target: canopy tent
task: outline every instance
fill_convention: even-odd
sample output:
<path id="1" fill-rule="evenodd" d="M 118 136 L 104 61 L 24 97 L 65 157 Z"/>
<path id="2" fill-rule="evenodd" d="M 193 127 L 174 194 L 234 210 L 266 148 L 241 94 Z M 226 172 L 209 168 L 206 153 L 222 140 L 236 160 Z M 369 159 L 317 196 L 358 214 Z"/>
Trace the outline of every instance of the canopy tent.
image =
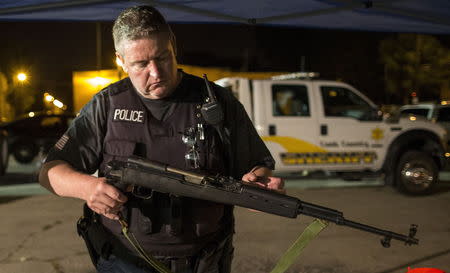
<path id="1" fill-rule="evenodd" d="M 450 0 L 444 0 L 137 0 L 131 1 L 115 0 L 4 0 L 0 2 L 0 20 L 48 20 L 81 21 L 112 21 L 126 7 L 143 4 L 148 4 L 158 7 L 170 22 L 179 23 L 236 23 L 301 27 L 373 31 L 386 32 L 409 32 L 439 34 L 450 34 Z"/>

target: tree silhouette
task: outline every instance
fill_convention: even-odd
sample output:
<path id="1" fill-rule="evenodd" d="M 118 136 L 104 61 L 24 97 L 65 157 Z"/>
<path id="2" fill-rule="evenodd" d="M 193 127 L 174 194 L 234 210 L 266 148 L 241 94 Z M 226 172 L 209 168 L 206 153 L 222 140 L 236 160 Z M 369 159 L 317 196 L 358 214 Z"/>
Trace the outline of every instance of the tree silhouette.
<path id="1" fill-rule="evenodd" d="M 12 119 L 13 117 L 13 112 L 11 106 L 7 101 L 7 96 L 9 91 L 9 87 L 7 78 L 4 74 L 4 73 L 0 72 L 0 122 L 8 121 Z"/>
<path id="2" fill-rule="evenodd" d="M 422 100 L 430 100 L 447 99 L 450 77 L 450 50 L 444 47 L 436 38 L 427 35 L 411 34 L 399 34 L 395 37 L 386 39 L 381 42 L 379 47 L 381 60 L 384 65 L 385 73 L 384 79 L 388 100 L 395 98 L 397 103 L 407 103 L 411 93 L 416 92 L 417 96 Z"/>

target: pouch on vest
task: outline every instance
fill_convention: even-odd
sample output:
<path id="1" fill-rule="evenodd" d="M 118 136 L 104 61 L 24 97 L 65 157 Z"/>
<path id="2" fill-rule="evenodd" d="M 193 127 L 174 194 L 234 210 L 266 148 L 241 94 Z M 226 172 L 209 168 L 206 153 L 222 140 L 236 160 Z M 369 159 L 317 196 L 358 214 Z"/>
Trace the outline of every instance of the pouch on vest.
<path id="1" fill-rule="evenodd" d="M 205 273 L 209 272 L 213 268 L 217 268 L 219 273 L 231 273 L 231 264 L 233 256 L 234 250 L 232 243 L 232 236 L 228 236 L 220 242 L 215 242 L 208 245 L 200 251 L 200 254 L 196 258 L 196 262 L 194 272 L 199 273 Z"/>
<path id="2" fill-rule="evenodd" d="M 140 199 L 136 197 L 129 199 L 128 209 L 129 213 L 129 219 L 130 231 L 136 234 L 149 234 L 154 233 L 155 229 L 153 226 L 154 224 L 152 220 L 155 218 L 155 212 L 152 205 L 153 201 L 152 199 Z"/>
<path id="3" fill-rule="evenodd" d="M 77 222 L 77 229 L 78 235 L 82 237 L 85 242 L 89 255 L 94 266 L 96 266 L 99 259 L 101 257 L 107 258 L 111 254 L 112 246 L 109 242 L 110 240 L 110 235 L 99 222 L 96 215 L 88 208 L 86 204 L 84 204 L 83 211 L 83 215 Z"/>
<path id="4" fill-rule="evenodd" d="M 126 162 L 127 158 L 133 155 L 136 147 L 136 143 L 131 141 L 116 139 L 118 140 L 113 140 L 107 141 L 104 145 L 103 162 L 100 167 L 100 174 L 104 176 L 104 170 L 107 162 L 109 162 L 113 160 L 117 160 L 121 161 Z"/>
<path id="5" fill-rule="evenodd" d="M 182 233 L 182 212 L 183 200 L 181 197 L 173 196 L 169 194 L 157 192 L 154 192 L 152 200 L 153 204 L 152 208 L 154 212 L 153 217 L 154 215 L 155 222 L 153 225 L 155 229 L 155 232 L 163 231 L 168 234 L 174 235 L 178 235 Z"/>
<path id="6" fill-rule="evenodd" d="M 215 203 L 208 201 L 196 199 L 189 199 L 185 204 L 193 208 L 192 213 L 192 220 L 194 224 L 195 230 L 195 234 L 199 237 L 215 232 L 220 229 L 223 221 L 222 221 L 224 214 L 224 206 L 221 204 Z"/>

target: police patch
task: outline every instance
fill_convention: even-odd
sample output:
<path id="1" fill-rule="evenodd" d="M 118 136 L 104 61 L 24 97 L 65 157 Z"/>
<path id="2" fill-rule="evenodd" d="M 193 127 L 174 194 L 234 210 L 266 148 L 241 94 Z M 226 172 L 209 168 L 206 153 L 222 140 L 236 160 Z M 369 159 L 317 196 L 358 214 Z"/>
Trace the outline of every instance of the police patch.
<path id="1" fill-rule="evenodd" d="M 125 121 L 139 123 L 143 123 L 144 121 L 144 111 L 138 110 L 123 109 L 116 108 L 114 111 L 113 117 L 113 121 Z"/>
<path id="2" fill-rule="evenodd" d="M 69 138 L 65 133 L 57 142 L 55 145 L 55 148 L 59 150 L 62 150 L 66 144 L 69 139 Z"/>

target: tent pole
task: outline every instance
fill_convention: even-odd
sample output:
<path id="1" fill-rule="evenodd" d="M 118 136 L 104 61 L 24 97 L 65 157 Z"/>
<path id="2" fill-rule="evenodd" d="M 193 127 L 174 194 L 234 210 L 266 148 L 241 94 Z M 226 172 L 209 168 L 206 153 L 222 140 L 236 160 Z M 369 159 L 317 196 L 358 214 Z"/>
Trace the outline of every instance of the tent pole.
<path id="1" fill-rule="evenodd" d="M 102 66 L 102 42 L 101 35 L 102 37 L 101 28 L 101 22 L 96 22 L 96 66 L 97 70 L 101 70 Z"/>

